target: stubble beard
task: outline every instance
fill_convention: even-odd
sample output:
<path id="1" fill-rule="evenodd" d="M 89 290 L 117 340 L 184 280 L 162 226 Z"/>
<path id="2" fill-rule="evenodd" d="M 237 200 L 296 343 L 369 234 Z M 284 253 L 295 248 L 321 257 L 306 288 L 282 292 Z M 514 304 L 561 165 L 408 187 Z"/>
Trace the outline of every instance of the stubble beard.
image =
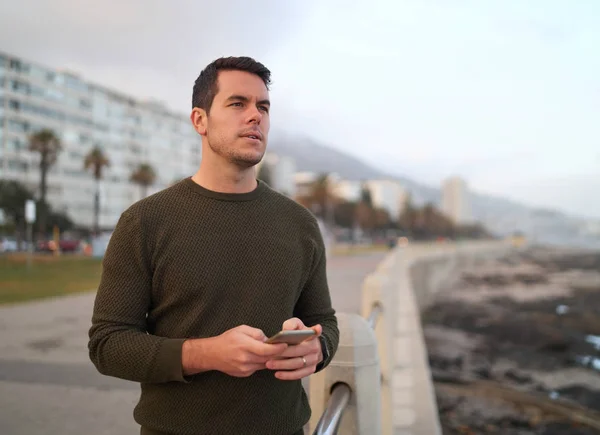
<path id="1" fill-rule="evenodd" d="M 208 143 L 212 151 L 229 162 L 237 166 L 241 169 L 246 169 L 255 166 L 260 163 L 264 155 L 264 152 L 259 155 L 252 153 L 245 153 L 235 148 L 231 141 L 218 137 L 212 137 L 208 134 Z"/>

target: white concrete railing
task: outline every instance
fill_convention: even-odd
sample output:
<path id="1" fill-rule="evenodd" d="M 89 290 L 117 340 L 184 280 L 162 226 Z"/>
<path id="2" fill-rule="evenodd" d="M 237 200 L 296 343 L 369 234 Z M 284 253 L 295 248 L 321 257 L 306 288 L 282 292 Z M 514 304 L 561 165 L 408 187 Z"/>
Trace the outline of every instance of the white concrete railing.
<path id="1" fill-rule="evenodd" d="M 310 433 L 332 435 L 337 433 L 344 434 L 381 434 L 381 422 L 379 418 L 381 410 L 379 387 L 381 377 L 377 352 L 377 341 L 373 330 L 367 320 L 357 314 L 337 313 L 340 338 L 336 355 L 326 369 L 310 377 L 309 388 L 309 395 L 312 413 L 309 429 Z M 341 385 L 348 390 L 348 394 L 343 394 L 335 400 Z"/>
<path id="2" fill-rule="evenodd" d="M 333 384 L 345 382 L 352 392 L 347 410 L 341 416 L 340 433 L 346 435 L 391 435 L 396 433 L 424 435 L 441 434 L 436 400 L 422 330 L 420 312 L 429 305 L 437 293 L 450 287 L 458 277 L 458 272 L 464 265 L 475 264 L 483 257 L 500 255 L 513 247 L 504 241 L 485 241 L 439 244 L 418 244 L 395 248 L 363 282 L 361 316 L 338 313 L 340 324 L 340 348 L 328 368 L 310 378 L 310 400 L 313 413 L 309 427 L 312 433 L 324 412 Z M 370 343 L 367 332 L 371 326 L 366 320 L 375 308 L 381 310 L 374 328 L 374 343 Z M 380 382 L 373 381 L 377 372 Z"/>

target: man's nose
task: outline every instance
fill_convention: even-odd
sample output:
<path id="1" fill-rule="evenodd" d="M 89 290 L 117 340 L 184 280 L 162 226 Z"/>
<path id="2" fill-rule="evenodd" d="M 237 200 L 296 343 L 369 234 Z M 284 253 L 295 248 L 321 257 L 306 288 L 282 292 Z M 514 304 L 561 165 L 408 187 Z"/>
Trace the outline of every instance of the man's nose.
<path id="1" fill-rule="evenodd" d="M 250 112 L 248 118 L 248 123 L 253 123 L 260 124 L 262 120 L 262 113 L 260 112 L 258 108 L 255 107 L 250 109 L 249 108 Z"/>

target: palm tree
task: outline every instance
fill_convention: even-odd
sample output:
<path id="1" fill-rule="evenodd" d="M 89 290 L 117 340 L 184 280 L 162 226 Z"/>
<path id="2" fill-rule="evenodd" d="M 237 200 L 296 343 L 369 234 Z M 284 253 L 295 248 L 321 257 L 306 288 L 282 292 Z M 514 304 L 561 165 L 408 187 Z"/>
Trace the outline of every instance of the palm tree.
<path id="1" fill-rule="evenodd" d="M 140 186 L 142 197 L 144 199 L 147 195 L 147 188 L 155 182 L 156 178 L 156 174 L 153 168 L 150 164 L 144 163 L 138 166 L 136 170 L 132 173 L 130 177 L 130 181 Z"/>
<path id="2" fill-rule="evenodd" d="M 371 230 L 376 227 L 376 218 L 375 209 L 373 202 L 371 190 L 366 182 L 361 185 L 360 197 L 356 209 L 356 221 L 363 231 Z"/>
<path id="3" fill-rule="evenodd" d="M 94 199 L 94 218 L 93 231 L 96 236 L 99 231 L 100 200 L 100 182 L 103 177 L 103 169 L 110 166 L 110 162 L 102 150 L 99 146 L 95 146 L 86 156 L 84 162 L 84 170 L 93 170 L 93 175 L 96 182 L 96 189 Z"/>
<path id="4" fill-rule="evenodd" d="M 332 175 L 328 173 L 321 173 L 313 183 L 311 191 L 311 195 L 313 202 L 312 208 L 315 209 L 316 215 L 322 217 L 327 224 L 332 228 L 334 227 L 334 209 L 339 200 L 335 195 Z"/>
<path id="5" fill-rule="evenodd" d="M 49 129 L 42 129 L 29 136 L 29 150 L 40 154 L 40 161 L 39 165 L 40 171 L 40 186 L 39 190 L 40 194 L 40 203 L 38 219 L 39 231 L 41 235 L 45 234 L 46 226 L 46 211 L 47 175 L 50 168 L 56 162 L 58 155 L 62 148 L 60 140 L 53 130 Z"/>
<path id="6" fill-rule="evenodd" d="M 333 195 L 330 175 L 326 173 L 322 173 L 313 181 L 310 193 L 311 199 L 313 203 L 312 207 L 318 216 L 322 216 L 326 215 L 329 204 L 333 202 Z"/>

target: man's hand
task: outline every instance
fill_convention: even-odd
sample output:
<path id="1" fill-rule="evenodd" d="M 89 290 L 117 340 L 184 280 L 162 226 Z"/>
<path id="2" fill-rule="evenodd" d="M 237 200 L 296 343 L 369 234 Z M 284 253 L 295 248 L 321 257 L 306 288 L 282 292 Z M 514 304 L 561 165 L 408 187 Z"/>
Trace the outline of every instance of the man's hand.
<path id="1" fill-rule="evenodd" d="M 284 380 L 296 380 L 301 379 L 314 373 L 318 364 L 323 360 L 323 357 L 320 342 L 317 338 L 322 334 L 322 328 L 319 324 L 310 328 L 306 327 L 300 319 L 296 318 L 292 318 L 285 321 L 281 330 L 292 330 L 313 329 L 316 333 L 316 335 L 297 345 L 290 346 L 275 358 L 271 359 L 266 363 L 266 367 L 272 370 L 276 370 L 275 376 L 279 379 Z"/>
<path id="2" fill-rule="evenodd" d="M 184 342 L 182 360 L 184 374 L 188 375 L 211 370 L 217 370 L 235 377 L 248 377 L 258 370 L 266 369 L 265 363 L 271 359 L 283 353 L 287 347 L 286 343 L 272 344 L 263 343 L 267 338 L 262 330 L 243 325 L 229 330 L 218 336 L 209 338 L 188 340 Z"/>

